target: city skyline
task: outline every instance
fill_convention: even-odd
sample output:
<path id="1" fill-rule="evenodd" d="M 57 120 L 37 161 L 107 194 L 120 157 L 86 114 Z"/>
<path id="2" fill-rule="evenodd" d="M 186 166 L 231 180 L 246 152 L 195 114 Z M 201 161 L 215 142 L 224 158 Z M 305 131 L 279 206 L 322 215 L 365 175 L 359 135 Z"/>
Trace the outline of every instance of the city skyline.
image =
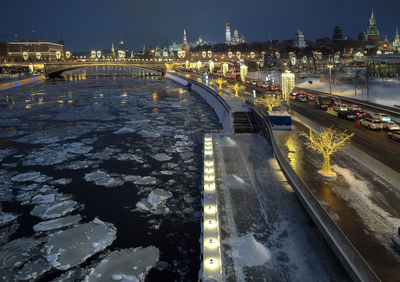
<path id="1" fill-rule="evenodd" d="M 154 45 L 170 40 L 181 41 L 183 28 L 187 30 L 188 42 L 196 41 L 200 34 L 206 42 L 225 42 L 225 22 L 230 21 L 232 26 L 244 34 L 248 42 L 260 42 L 272 39 L 279 41 L 293 39 L 295 33 L 299 28 L 304 34 L 306 40 L 314 40 L 320 38 L 332 36 L 334 26 L 341 26 L 345 37 L 356 38 L 358 33 L 362 31 L 366 32 L 368 28 L 368 20 L 371 12 L 371 8 L 375 8 L 375 16 L 378 28 L 381 32 L 381 41 L 387 34 L 389 41 L 393 40 L 396 26 L 399 25 L 395 12 L 400 8 L 400 3 L 392 2 L 378 5 L 378 1 L 354 1 L 350 3 L 340 0 L 332 7 L 315 0 L 311 0 L 301 4 L 291 1 L 283 3 L 267 3 L 256 1 L 244 7 L 235 1 L 220 3 L 214 3 L 205 0 L 202 5 L 192 7 L 181 1 L 176 1 L 167 5 L 155 0 L 144 3 L 134 3 L 123 0 L 113 3 L 101 0 L 96 2 L 96 5 L 85 2 L 69 1 L 67 5 L 60 7 L 47 0 L 42 0 L 27 9 L 18 10 L 20 17 L 16 17 L 14 11 L 16 2 L 6 1 L 1 4 L 5 11 L 9 11 L 4 17 L 4 21 L 0 36 L 0 41 L 11 41 L 23 38 L 24 40 L 37 39 L 43 41 L 58 41 L 62 35 L 68 49 L 72 51 L 88 50 L 93 48 L 104 49 L 109 49 L 111 42 L 117 43 L 121 40 L 125 41 L 128 48 L 138 50 L 143 49 L 143 44 Z M 317 14 L 312 11 L 315 5 L 329 7 L 329 13 L 320 12 Z M 29 5 L 27 1 L 23 1 L 22 6 Z M 274 11 L 283 11 L 278 14 Z M 191 12 L 194 8 L 196 13 Z M 212 17 L 207 15 L 217 15 Z"/>

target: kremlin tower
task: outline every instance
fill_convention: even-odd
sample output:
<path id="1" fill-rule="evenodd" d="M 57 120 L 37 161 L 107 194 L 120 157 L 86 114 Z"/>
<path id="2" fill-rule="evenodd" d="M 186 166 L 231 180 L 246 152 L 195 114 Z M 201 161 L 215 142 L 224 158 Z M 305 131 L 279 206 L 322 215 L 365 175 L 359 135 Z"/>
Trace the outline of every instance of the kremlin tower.
<path id="1" fill-rule="evenodd" d="M 371 44 L 375 45 L 379 45 L 380 40 L 379 37 L 379 31 L 377 27 L 376 21 L 374 17 L 374 9 L 372 9 L 371 17 L 369 21 L 369 27 L 367 35 L 368 42 Z"/>

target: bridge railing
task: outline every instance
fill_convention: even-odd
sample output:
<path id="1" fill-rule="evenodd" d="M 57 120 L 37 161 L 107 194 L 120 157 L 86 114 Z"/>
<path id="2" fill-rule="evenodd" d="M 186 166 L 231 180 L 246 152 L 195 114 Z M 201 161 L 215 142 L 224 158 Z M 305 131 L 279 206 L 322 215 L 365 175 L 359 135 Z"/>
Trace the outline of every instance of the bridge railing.
<path id="1" fill-rule="evenodd" d="M 289 162 L 275 142 L 271 123 L 265 115 L 260 114 L 251 102 L 247 101 L 245 102 L 254 116 L 259 126 L 261 135 L 270 143 L 272 147 L 279 165 L 287 179 L 296 193 L 300 201 L 309 214 L 316 225 L 339 259 L 346 270 L 354 281 L 381 281 L 349 240 L 328 214 L 306 184 L 302 180 L 293 169 Z"/>

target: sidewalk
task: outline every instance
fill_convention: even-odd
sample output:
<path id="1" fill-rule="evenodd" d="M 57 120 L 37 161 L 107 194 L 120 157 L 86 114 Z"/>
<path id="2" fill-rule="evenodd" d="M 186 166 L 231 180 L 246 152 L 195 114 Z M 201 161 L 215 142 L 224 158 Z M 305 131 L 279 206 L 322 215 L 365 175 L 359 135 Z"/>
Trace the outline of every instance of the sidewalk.
<path id="1" fill-rule="evenodd" d="M 221 228 L 222 254 L 223 267 L 226 281 L 344 281 L 348 280 L 347 274 L 300 204 L 295 194 L 282 173 L 273 155 L 271 146 L 266 142 L 264 138 L 256 134 L 220 134 L 215 137 L 216 166 Z"/>

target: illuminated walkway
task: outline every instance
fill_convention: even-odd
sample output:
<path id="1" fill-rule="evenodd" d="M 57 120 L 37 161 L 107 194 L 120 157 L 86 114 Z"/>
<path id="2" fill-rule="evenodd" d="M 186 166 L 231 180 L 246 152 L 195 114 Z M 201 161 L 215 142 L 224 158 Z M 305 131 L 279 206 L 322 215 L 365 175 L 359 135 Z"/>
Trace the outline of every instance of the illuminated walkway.
<path id="1" fill-rule="evenodd" d="M 344 281 L 349 280 L 346 273 L 298 201 L 296 196 L 281 171 L 272 153 L 272 149 L 262 136 L 255 134 L 214 135 L 214 147 L 217 191 L 219 201 L 218 205 L 221 229 L 222 270 L 225 281 Z"/>

